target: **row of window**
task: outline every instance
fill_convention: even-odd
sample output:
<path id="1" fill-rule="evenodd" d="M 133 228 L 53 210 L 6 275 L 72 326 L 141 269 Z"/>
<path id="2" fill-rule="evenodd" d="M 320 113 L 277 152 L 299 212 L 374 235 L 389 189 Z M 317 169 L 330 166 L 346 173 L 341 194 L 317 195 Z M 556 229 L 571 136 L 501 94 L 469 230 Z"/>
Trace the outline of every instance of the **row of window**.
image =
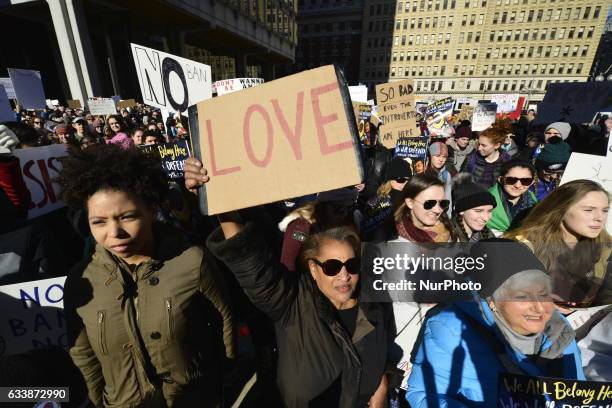
<path id="1" fill-rule="evenodd" d="M 350 22 L 331 22 L 323 24 L 303 24 L 299 25 L 299 29 L 302 34 L 314 33 L 327 32 L 329 33 L 334 32 L 339 32 L 355 30 L 361 30 L 361 21 L 352 21 Z"/>
<path id="2" fill-rule="evenodd" d="M 396 10 L 397 14 L 421 11 L 435 11 L 453 9 L 462 4 L 465 9 L 483 7 L 487 7 L 487 0 L 466 0 L 458 2 L 454 0 L 417 0 L 415 1 L 398 2 Z M 540 5 L 547 0 L 495 0 L 497 6 L 505 5 L 534 4 Z M 370 15 L 387 15 L 392 13 L 390 7 L 379 5 L 370 5 Z M 558 0 L 557 3 L 563 3 L 565 0 Z M 548 0 L 551 3 L 555 3 L 555 0 Z M 570 3 L 573 3 L 573 0 L 566 0 Z M 597 19 L 597 16 L 592 17 Z"/>
<path id="3" fill-rule="evenodd" d="M 479 91 L 520 91 L 525 92 L 539 90 L 546 90 L 550 83 L 559 82 L 578 82 L 578 80 L 545 80 L 541 79 L 536 81 L 532 80 L 479 80 Z M 442 91 L 444 82 L 432 80 L 432 81 L 425 80 L 423 81 L 416 81 L 416 92 L 425 91 Z M 471 81 L 450 81 L 450 90 L 455 90 L 457 85 L 459 90 L 470 90 L 472 83 Z"/>
<path id="4" fill-rule="evenodd" d="M 583 7 L 549 9 L 531 10 L 527 11 L 495 12 L 493 19 L 493 24 L 504 23 L 522 23 L 526 20 L 528 22 L 543 22 L 563 20 L 568 21 L 571 19 L 573 21 L 580 19 L 595 19 L 599 18 L 601 11 L 601 5 L 593 8 L 591 6 Z"/>
<path id="5" fill-rule="evenodd" d="M 398 46 L 415 45 L 440 44 L 444 43 L 449 44 L 451 40 L 451 33 L 441 33 L 435 34 L 431 34 L 403 35 L 394 37 L 393 45 Z M 476 32 L 460 32 L 458 36 L 458 44 L 467 43 L 479 43 L 481 39 L 481 31 Z M 381 46 L 385 46 L 385 37 L 381 37 L 379 42 L 376 38 L 368 38 L 367 47 L 370 48 L 376 48 L 378 42 Z M 387 43 L 389 43 L 391 39 L 387 38 Z"/>
<path id="6" fill-rule="evenodd" d="M 585 35 L 585 29 L 586 31 L 586 38 L 592 38 L 594 34 L 595 28 L 594 26 L 586 27 L 557 28 L 551 28 L 550 30 L 546 28 L 539 29 L 535 29 L 491 31 L 489 34 L 489 42 L 515 41 L 524 40 L 522 41 L 535 40 L 550 40 L 571 39 L 575 38 L 582 39 Z"/>

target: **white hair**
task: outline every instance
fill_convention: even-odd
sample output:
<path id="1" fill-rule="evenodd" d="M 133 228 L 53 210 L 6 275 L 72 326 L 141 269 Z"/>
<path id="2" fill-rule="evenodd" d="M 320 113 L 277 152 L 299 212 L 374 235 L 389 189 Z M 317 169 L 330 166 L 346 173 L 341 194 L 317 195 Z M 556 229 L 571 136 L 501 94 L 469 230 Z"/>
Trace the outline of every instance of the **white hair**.
<path id="1" fill-rule="evenodd" d="M 510 300 L 511 298 L 510 294 L 515 291 L 533 287 L 537 284 L 543 285 L 549 294 L 552 289 L 551 277 L 541 270 L 526 270 L 521 272 L 520 272 L 513 275 L 504 281 L 495 291 L 492 296 L 494 302 L 505 300 Z"/>

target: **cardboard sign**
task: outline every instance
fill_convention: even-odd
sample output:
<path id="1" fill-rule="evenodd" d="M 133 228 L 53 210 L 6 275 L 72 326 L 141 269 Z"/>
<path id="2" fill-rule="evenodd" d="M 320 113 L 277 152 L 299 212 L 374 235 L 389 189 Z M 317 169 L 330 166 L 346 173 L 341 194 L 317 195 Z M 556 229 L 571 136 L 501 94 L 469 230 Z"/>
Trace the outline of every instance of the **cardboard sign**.
<path id="1" fill-rule="evenodd" d="M 67 104 L 69 108 L 74 109 L 82 109 L 82 105 L 80 100 L 67 100 Z"/>
<path id="2" fill-rule="evenodd" d="M 166 175 L 170 179 L 184 178 L 184 162 L 190 155 L 189 147 L 186 140 L 177 140 L 176 142 L 154 145 L 141 146 L 141 149 L 145 152 L 153 154 L 158 154 L 162 160 L 162 167 Z"/>
<path id="3" fill-rule="evenodd" d="M 495 122 L 497 106 L 493 103 L 488 103 L 484 104 L 479 104 L 475 109 L 471 120 L 472 124 L 472 131 L 483 131 L 491 126 Z"/>
<path id="4" fill-rule="evenodd" d="M 223 97 L 202 102 L 189 110 L 190 122 L 196 156 L 200 157 L 211 179 L 201 190 L 200 207 L 204 214 L 214 214 L 282 200 L 360 183 L 363 175 L 360 163 L 360 150 L 356 126 L 351 112 L 352 106 L 342 75 L 331 65 L 307 71 Z"/>
<path id="5" fill-rule="evenodd" d="M 454 104 L 454 100 L 449 97 L 439 100 L 438 100 L 428 105 L 425 114 L 425 119 L 430 136 L 439 137 L 451 137 L 454 133 L 454 128 L 450 125 L 449 120 L 451 118 Z"/>
<path id="6" fill-rule="evenodd" d="M 16 116 L 14 111 L 13 111 L 8 97 L 4 87 L 0 84 L 0 122 L 14 121 Z"/>
<path id="7" fill-rule="evenodd" d="M 604 108 L 612 105 L 612 82 L 584 82 L 580 83 L 550 83 L 543 100 L 538 107 L 538 114 L 533 124 L 548 124 L 554 122 L 560 121 L 577 124 L 589 122 L 595 114 Z"/>
<path id="8" fill-rule="evenodd" d="M 368 90 L 367 86 L 363 85 L 358 85 L 356 86 L 350 86 L 348 87 L 351 101 L 356 102 L 358 102 L 367 103 L 368 99 L 367 94 L 368 96 Z"/>
<path id="9" fill-rule="evenodd" d="M 514 408 L 518 407 L 525 408 L 565 407 L 569 408 L 580 407 L 608 407 L 612 400 L 612 383 L 606 382 L 572 380 L 557 378 L 550 378 L 534 377 L 505 373 L 499 375 L 498 397 L 497 408 Z"/>
<path id="10" fill-rule="evenodd" d="M 95 115 L 109 115 L 116 114 L 117 110 L 115 102 L 112 98 L 91 98 L 87 100 L 87 104 L 90 114 Z"/>
<path id="11" fill-rule="evenodd" d="M 32 70 L 7 68 L 12 83 L 16 97 L 20 105 L 25 109 L 38 109 L 42 110 L 46 109 L 45 96 L 40 72 Z"/>
<path id="12" fill-rule="evenodd" d="M 188 107 L 204 100 L 212 98 L 212 92 L 211 67 L 207 65 L 132 43 L 131 47 L 144 104 L 176 112 L 185 112 Z"/>
<path id="13" fill-rule="evenodd" d="M 59 186 L 52 180 L 58 176 L 62 166 L 59 158 L 67 155 L 66 149 L 66 145 L 58 144 L 54 145 L 15 150 L 14 155 L 19 158 L 23 176 L 27 187 L 31 195 L 31 202 L 29 206 L 28 218 L 31 219 L 58 209 L 63 207 L 64 203 L 58 200 L 59 190 Z"/>
<path id="14" fill-rule="evenodd" d="M 371 137 L 370 139 L 371 131 L 372 105 L 367 104 L 363 103 L 359 103 L 353 102 L 352 104 L 357 124 L 358 131 L 359 137 L 361 144 L 365 146 L 369 146 L 371 142 Z"/>
<path id="15" fill-rule="evenodd" d="M 132 107 L 137 105 L 137 103 L 135 99 L 130 99 L 126 100 L 122 100 L 117 103 L 117 106 L 119 109 L 124 108 Z"/>
<path id="16" fill-rule="evenodd" d="M 570 181 L 581 179 L 587 179 L 599 183 L 607 190 L 609 194 L 612 194 L 612 158 L 605 156 L 591 155 L 573 152 L 571 156 L 561 179 L 560 185 L 564 184 Z M 608 231 L 612 231 L 612 216 L 608 216 L 606 226 Z"/>
<path id="17" fill-rule="evenodd" d="M 475 106 L 471 106 L 464 104 L 461 108 L 459 113 L 457 117 L 458 121 L 468 120 L 471 121 L 475 108 Z"/>
<path id="18" fill-rule="evenodd" d="M 0 286 L 0 307 L 2 311 L 0 318 L 0 357 L 21 353 L 36 348 L 54 345 L 68 348 L 68 341 L 63 306 L 65 276 L 56 278 Z"/>
<path id="19" fill-rule="evenodd" d="M 263 78 L 235 78 L 231 79 L 221 80 L 214 83 L 214 86 L 218 95 L 219 96 L 249 88 L 265 83 Z"/>
<path id="20" fill-rule="evenodd" d="M 525 98 L 524 96 L 520 96 L 517 103 L 516 107 L 514 111 L 507 114 L 508 119 L 517 120 L 520 118 L 523 107 L 525 103 Z"/>
<path id="21" fill-rule="evenodd" d="M 427 153 L 427 137 L 414 137 L 412 138 L 402 138 L 398 139 L 394 152 L 394 157 L 399 157 L 405 159 L 409 164 L 413 174 L 420 174 L 424 172 Z"/>
<path id="22" fill-rule="evenodd" d="M 3 86 L 9 99 L 16 99 L 16 97 L 12 82 L 10 78 L 11 77 L 7 78 L 0 78 L 0 86 Z"/>
<path id="23" fill-rule="evenodd" d="M 401 81 L 377 85 L 376 90 L 378 105 L 378 114 L 384 125 L 381 129 L 379 138 L 383 145 L 388 148 L 394 148 L 399 138 L 408 137 L 420 136 L 420 131 L 416 126 L 417 115 L 415 105 L 415 97 L 413 85 L 413 81 L 409 79 Z"/>
<path id="24" fill-rule="evenodd" d="M 497 103 L 497 113 L 508 113 L 513 112 L 516 108 L 519 98 L 519 94 L 495 94 L 491 96 L 491 103 Z"/>

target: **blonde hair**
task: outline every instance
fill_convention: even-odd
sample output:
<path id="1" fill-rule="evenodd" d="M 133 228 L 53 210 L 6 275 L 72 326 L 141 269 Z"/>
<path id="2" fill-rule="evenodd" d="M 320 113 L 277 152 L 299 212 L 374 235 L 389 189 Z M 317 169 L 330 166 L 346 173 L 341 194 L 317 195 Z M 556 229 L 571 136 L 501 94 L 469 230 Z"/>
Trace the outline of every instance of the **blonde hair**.
<path id="1" fill-rule="evenodd" d="M 311 224 L 315 222 L 314 217 L 315 208 L 316 202 L 309 202 L 297 208 L 288 214 L 288 217 L 295 218 L 302 218 L 306 220 Z"/>
<path id="2" fill-rule="evenodd" d="M 392 189 L 392 180 L 389 180 L 384 183 L 378 187 L 377 192 L 378 196 L 389 196 Z"/>
<path id="3" fill-rule="evenodd" d="M 531 242 L 535 254 L 548 270 L 559 260 L 560 255 L 566 252 L 565 245 L 559 245 L 564 243 L 564 238 L 561 226 L 565 215 L 569 209 L 589 192 L 602 192 L 610 199 L 607 191 L 599 184 L 590 180 L 575 180 L 560 186 L 551 192 L 549 196 L 535 206 L 525 219 L 520 227 L 505 234 L 503 238 L 518 239 L 525 239 Z M 594 248 L 602 248 L 610 244 L 610 236 L 604 228 L 595 239 L 587 238 L 583 242 L 592 244 Z"/>

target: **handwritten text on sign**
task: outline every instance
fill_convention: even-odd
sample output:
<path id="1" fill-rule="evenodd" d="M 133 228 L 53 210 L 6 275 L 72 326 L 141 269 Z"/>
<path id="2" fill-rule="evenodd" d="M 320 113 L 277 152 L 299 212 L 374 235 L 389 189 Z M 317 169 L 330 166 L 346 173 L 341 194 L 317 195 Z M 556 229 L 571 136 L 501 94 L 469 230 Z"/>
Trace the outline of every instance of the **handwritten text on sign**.
<path id="1" fill-rule="evenodd" d="M 158 154 L 162 161 L 162 168 L 167 177 L 171 179 L 175 179 L 184 177 L 184 161 L 190 156 L 188 144 L 185 140 L 177 140 L 176 142 L 163 144 L 142 146 L 141 149 L 147 153 Z"/>
<path id="2" fill-rule="evenodd" d="M 394 148 L 398 139 L 404 137 L 411 137 L 420 135 L 420 132 L 416 125 L 417 114 L 415 108 L 415 98 L 413 84 L 413 80 L 408 80 L 400 81 L 377 85 L 376 90 L 378 105 L 378 114 L 382 121 L 383 125 L 380 135 L 380 139 L 384 146 L 388 148 Z"/>
<path id="3" fill-rule="evenodd" d="M 211 70 L 210 66 L 173 55 L 131 43 L 132 52 L 144 103 L 171 111 L 185 112 L 187 107 L 212 97 L 212 89 Z"/>
<path id="4" fill-rule="evenodd" d="M 59 186 L 51 180 L 58 176 L 62 167 L 59 158 L 66 156 L 66 145 L 51 145 L 47 146 L 15 150 L 14 155 L 19 158 L 22 171 L 26 185 L 31 195 L 31 202 L 29 206 L 28 218 L 32 219 L 65 206 L 58 198 L 59 192 Z"/>
<path id="5" fill-rule="evenodd" d="M 272 202 L 359 183 L 361 176 L 357 160 L 357 138 L 355 124 L 349 122 L 350 104 L 347 97 L 342 95 L 337 75 L 333 66 L 327 66 L 305 72 L 198 104 L 197 108 L 200 146 L 204 163 L 212 179 L 206 185 L 208 208 L 210 214 Z"/>
<path id="6" fill-rule="evenodd" d="M 0 336 L 4 341 L 0 343 L 0 356 L 21 353 L 34 348 L 56 345 L 64 347 L 68 346 L 63 306 L 65 277 L 55 278 L 9 285 L 0 286 L 0 305 L 2 312 L 0 319 Z"/>

